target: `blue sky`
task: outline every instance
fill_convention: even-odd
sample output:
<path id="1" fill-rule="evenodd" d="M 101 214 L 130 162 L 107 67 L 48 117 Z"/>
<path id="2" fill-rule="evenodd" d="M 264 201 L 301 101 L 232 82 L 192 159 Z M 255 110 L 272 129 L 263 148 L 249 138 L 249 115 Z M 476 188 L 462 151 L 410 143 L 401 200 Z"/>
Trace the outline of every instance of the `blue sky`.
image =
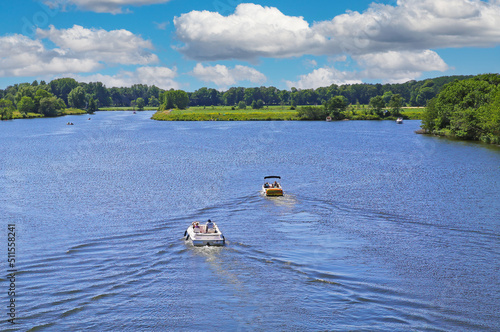
<path id="1" fill-rule="evenodd" d="M 274 86 L 284 90 L 293 87 L 304 89 L 336 84 L 369 83 L 395 83 L 447 75 L 462 75 L 500 72 L 500 0 L 481 1 L 477 0 L 307 1 L 288 0 L 243 2 L 234 0 L 24 0 L 0 3 L 0 88 L 17 83 L 72 77 L 83 82 L 100 81 L 107 86 L 128 86 L 138 83 L 192 91 L 204 86 L 224 90 L 232 86 Z"/>

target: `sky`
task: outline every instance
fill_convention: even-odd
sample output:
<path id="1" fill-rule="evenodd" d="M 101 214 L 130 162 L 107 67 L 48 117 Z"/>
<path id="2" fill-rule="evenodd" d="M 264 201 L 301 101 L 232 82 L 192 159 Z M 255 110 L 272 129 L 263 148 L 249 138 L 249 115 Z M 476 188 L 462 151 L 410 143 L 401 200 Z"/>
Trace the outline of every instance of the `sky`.
<path id="1" fill-rule="evenodd" d="M 247 2 L 231 0 L 20 0 L 0 2 L 0 90 L 17 83 L 72 77 L 81 82 L 102 82 L 108 87 L 130 86 L 134 84 L 155 85 L 163 89 L 180 89 L 191 92 L 205 86 L 223 91 L 231 87 L 273 86 L 282 89 L 308 89 L 336 84 L 373 83 L 400 83 L 448 75 L 469 75 L 500 72 L 500 0 L 406 0 L 374 1 L 330 0 L 312 1 L 284 0 Z"/>

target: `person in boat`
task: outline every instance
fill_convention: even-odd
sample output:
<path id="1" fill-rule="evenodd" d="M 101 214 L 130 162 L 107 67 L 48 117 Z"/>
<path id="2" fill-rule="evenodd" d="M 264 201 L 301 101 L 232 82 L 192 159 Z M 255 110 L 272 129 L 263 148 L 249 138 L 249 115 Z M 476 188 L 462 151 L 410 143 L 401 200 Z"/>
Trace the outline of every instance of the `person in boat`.
<path id="1" fill-rule="evenodd" d="M 215 228 L 213 223 L 209 218 L 206 225 L 206 231 L 209 232 L 209 230 L 213 229 Z"/>
<path id="2" fill-rule="evenodd" d="M 279 186 L 276 180 L 273 185 L 273 188 L 278 188 Z"/>
<path id="3" fill-rule="evenodd" d="M 269 188 L 270 186 L 268 182 L 267 181 L 264 185 L 264 188 Z"/>

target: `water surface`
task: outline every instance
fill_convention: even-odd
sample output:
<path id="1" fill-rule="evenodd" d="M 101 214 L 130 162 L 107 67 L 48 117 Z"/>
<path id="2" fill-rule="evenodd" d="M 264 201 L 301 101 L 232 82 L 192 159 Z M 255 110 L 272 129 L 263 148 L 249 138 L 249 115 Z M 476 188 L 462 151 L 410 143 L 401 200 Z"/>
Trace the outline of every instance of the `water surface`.
<path id="1" fill-rule="evenodd" d="M 234 331 L 259 330 L 456 331 L 499 330 L 500 298 L 500 149 L 479 144 L 447 140 L 413 134 L 420 121 L 406 121 L 402 126 L 390 121 L 302 122 L 158 122 L 150 120 L 151 112 L 99 112 L 88 120 L 88 116 L 6 121 L 0 122 L 0 200 L 2 244 L 7 242 L 7 223 L 15 223 L 17 230 L 17 330 L 24 331 L 131 330 Z M 216 220 L 228 242 L 224 248 L 195 248 L 183 241 L 182 234 L 192 221 Z M 259 191 L 265 175 L 281 175 L 285 197 L 265 198 Z M 7 280 L 2 272 L 2 287 L 7 290 Z M 2 321 L 2 330 L 12 326 Z M 66 127 L 69 118 L 75 125 Z"/>

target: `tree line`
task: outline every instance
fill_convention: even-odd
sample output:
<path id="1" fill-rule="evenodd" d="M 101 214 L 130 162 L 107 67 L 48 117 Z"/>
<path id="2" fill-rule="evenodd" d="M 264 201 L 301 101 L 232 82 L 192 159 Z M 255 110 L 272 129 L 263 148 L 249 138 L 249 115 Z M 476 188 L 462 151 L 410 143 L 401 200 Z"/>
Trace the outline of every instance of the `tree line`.
<path id="1" fill-rule="evenodd" d="M 163 90 L 153 85 L 137 84 L 130 87 L 116 87 L 108 88 L 101 82 L 82 83 L 70 78 L 60 78 L 47 83 L 45 81 L 16 84 L 0 90 L 0 110 L 3 115 L 18 109 L 23 115 L 32 112 L 52 116 L 57 115 L 60 110 L 67 107 L 71 107 L 79 109 L 92 110 L 99 107 L 128 107 L 133 106 L 141 109 L 146 106 L 168 108 L 176 107 L 183 108 L 190 106 L 230 106 L 242 108 L 249 106 L 256 109 L 272 105 L 288 106 L 294 108 L 300 105 L 324 105 L 329 102 L 335 97 L 342 97 L 347 104 L 368 104 L 379 112 L 390 103 L 393 96 L 400 98 L 403 105 L 412 106 L 425 106 L 427 101 L 435 97 L 445 84 L 458 80 L 463 80 L 473 76 L 445 76 L 421 81 L 411 81 L 400 84 L 372 84 L 332 85 L 315 89 L 299 89 L 281 90 L 274 87 L 255 87 L 251 88 L 233 87 L 225 91 L 204 87 L 192 92 L 185 92 L 181 90 Z"/>
<path id="2" fill-rule="evenodd" d="M 457 81 L 447 84 L 437 96 L 429 101 L 422 122 L 422 127 L 425 132 L 435 134 L 455 137 L 468 140 L 480 140 L 489 143 L 500 144 L 500 74 L 484 74 L 462 81 Z"/>

